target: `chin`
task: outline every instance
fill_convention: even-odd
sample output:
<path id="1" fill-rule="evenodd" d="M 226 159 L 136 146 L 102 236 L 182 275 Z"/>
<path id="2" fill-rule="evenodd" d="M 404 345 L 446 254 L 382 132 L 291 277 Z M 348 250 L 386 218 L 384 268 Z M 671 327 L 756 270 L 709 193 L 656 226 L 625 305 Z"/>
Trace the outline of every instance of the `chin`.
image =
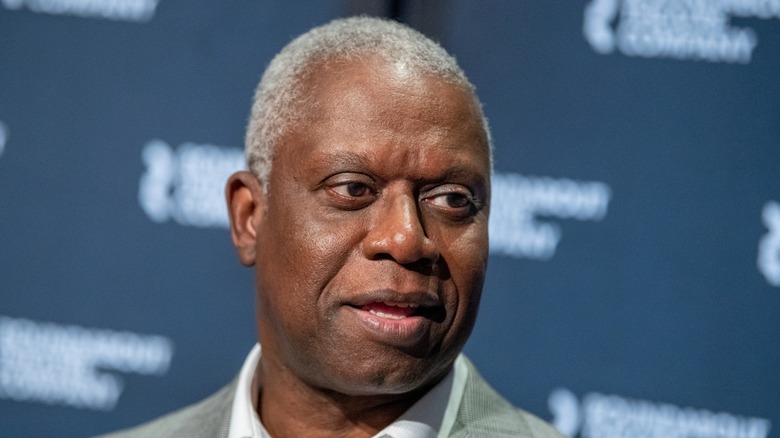
<path id="1" fill-rule="evenodd" d="M 423 389 L 428 389 L 446 375 L 452 364 L 452 360 L 443 363 L 431 359 L 427 360 L 414 359 L 412 363 L 387 360 L 382 362 L 375 360 L 360 367 L 354 367 L 347 369 L 345 373 L 339 373 L 341 378 L 337 377 L 331 378 L 327 387 L 336 392 L 353 396 L 366 396 L 402 394 L 406 394 Z"/>

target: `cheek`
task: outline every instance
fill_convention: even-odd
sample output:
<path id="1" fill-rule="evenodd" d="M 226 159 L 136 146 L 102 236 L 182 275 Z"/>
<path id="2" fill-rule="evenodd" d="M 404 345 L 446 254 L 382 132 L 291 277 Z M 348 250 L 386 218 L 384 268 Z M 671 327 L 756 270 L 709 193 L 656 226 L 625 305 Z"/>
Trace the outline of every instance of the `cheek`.
<path id="1" fill-rule="evenodd" d="M 486 223 L 480 222 L 464 230 L 445 230 L 441 233 L 440 244 L 442 255 L 450 266 L 450 270 L 457 283 L 477 284 L 481 285 L 487 267 L 488 255 L 488 236 Z"/>
<path id="2" fill-rule="evenodd" d="M 258 252 L 262 254 L 263 259 L 258 263 L 265 271 L 258 276 L 271 280 L 262 283 L 264 301 L 273 300 L 278 302 L 267 303 L 277 309 L 284 309 L 289 312 L 298 312 L 302 309 L 314 309 L 320 300 L 322 292 L 342 268 L 356 246 L 354 236 L 358 233 L 353 224 L 330 220 L 323 214 L 318 214 L 317 205 L 310 205 L 298 208 L 301 204 L 288 203 L 281 206 L 273 206 L 279 209 L 270 214 L 267 223 L 272 225 L 267 231 L 268 238 L 258 242 Z"/>
<path id="3" fill-rule="evenodd" d="M 319 289 L 323 289 L 329 280 L 333 278 L 342 268 L 359 244 L 359 237 L 360 232 L 357 228 L 355 222 L 347 222 L 336 220 L 330 220 L 316 213 L 305 217 L 298 217 L 295 235 L 294 257 L 304 266 L 300 266 L 306 271 L 301 274 L 317 283 Z"/>
<path id="4" fill-rule="evenodd" d="M 456 289 L 458 303 L 455 317 L 457 324 L 473 325 L 480 299 L 488 260 L 488 238 L 486 226 L 477 226 L 456 235 L 451 235 L 442 249 L 442 255 L 448 265 L 452 281 Z"/>

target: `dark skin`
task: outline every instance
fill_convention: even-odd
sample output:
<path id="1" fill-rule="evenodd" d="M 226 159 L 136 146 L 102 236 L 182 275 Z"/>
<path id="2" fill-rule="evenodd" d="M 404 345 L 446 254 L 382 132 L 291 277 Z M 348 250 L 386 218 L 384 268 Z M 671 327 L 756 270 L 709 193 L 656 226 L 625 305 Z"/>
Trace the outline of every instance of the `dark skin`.
<path id="1" fill-rule="evenodd" d="M 452 364 L 470 334 L 476 315 L 487 263 L 490 168 L 488 147 L 473 95 L 462 87 L 392 64 L 370 58 L 351 62 L 330 62 L 320 65 L 306 84 L 305 120 L 288 130 L 274 155 L 267 196 L 260 182 L 249 172 L 237 172 L 228 182 L 227 191 L 232 237 L 242 264 L 256 267 L 258 334 L 263 351 L 255 378 L 260 389 L 259 416 L 273 437 L 370 437 L 397 418 L 451 370 Z"/>

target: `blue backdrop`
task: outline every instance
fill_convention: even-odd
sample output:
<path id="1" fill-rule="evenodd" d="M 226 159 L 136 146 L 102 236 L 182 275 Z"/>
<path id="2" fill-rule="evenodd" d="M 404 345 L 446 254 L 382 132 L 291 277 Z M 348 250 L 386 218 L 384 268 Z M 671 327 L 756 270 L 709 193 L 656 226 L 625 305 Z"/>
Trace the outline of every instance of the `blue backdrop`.
<path id="1" fill-rule="evenodd" d="M 479 321 L 466 350 L 486 378 L 506 397 L 572 435 L 587 437 L 780 437 L 780 61 L 780 1 L 610 0 L 489 1 L 294 1 L 0 0 L 0 436 L 85 436 L 135 424 L 205 397 L 232 378 L 255 340 L 252 272 L 239 265 L 229 240 L 221 191 L 227 175 L 242 166 L 241 146 L 252 93 L 267 62 L 292 37 L 333 18 L 363 12 L 395 16 L 435 38 L 453 54 L 476 85 L 492 127 L 496 148 L 490 267 Z"/>

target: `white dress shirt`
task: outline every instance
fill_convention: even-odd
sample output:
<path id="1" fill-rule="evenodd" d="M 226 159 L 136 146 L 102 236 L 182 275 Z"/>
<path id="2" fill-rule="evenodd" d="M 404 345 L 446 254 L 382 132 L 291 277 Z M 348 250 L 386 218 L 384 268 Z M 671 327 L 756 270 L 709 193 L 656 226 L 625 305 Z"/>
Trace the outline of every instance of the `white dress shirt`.
<path id="1" fill-rule="evenodd" d="M 460 404 L 468 375 L 468 370 L 460 354 L 455 362 L 451 372 L 395 421 L 376 434 L 373 438 L 442 438 L 448 436 L 454 424 Z M 253 377 L 261 355 L 261 346 L 257 343 L 247 357 L 241 369 L 238 379 L 237 389 L 234 397 L 230 422 L 229 438 L 271 438 L 259 419 L 256 410 L 257 406 L 253 398 Z"/>

